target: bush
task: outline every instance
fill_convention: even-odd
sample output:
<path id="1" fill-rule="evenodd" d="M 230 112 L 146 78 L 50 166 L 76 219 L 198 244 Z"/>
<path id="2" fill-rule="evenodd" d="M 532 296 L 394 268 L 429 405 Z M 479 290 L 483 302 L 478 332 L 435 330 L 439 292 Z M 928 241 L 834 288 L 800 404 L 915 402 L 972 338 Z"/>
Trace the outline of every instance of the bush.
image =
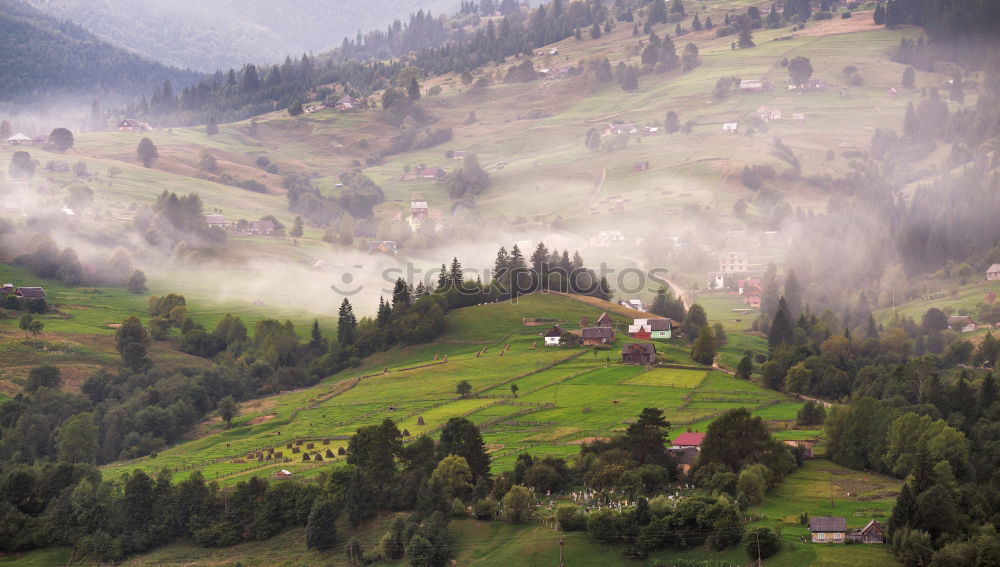
<path id="1" fill-rule="evenodd" d="M 841 18 L 844 19 L 848 19 L 852 17 L 852 12 L 848 11 L 841 13 Z"/>
<path id="2" fill-rule="evenodd" d="M 556 515 L 561 529 L 568 532 L 586 529 L 587 525 L 587 516 L 584 511 L 574 504 L 566 503 L 562 503 L 557 509 Z"/>
<path id="3" fill-rule="evenodd" d="M 264 156 L 258 156 L 255 161 L 256 164 L 260 167 L 267 167 L 270 163 L 270 161 L 268 157 Z"/>
<path id="4" fill-rule="evenodd" d="M 779 551 L 781 547 L 780 539 L 776 533 L 770 529 L 765 527 L 756 527 L 748 530 L 744 535 L 744 548 L 750 558 L 754 559 L 758 558 L 763 559 L 769 558 Z"/>
<path id="5" fill-rule="evenodd" d="M 859 86 L 863 85 L 864 81 L 862 75 L 856 72 L 850 76 L 850 84 L 853 86 Z"/>
<path id="6" fill-rule="evenodd" d="M 480 520 L 491 520 L 495 518 L 499 511 L 499 503 L 493 498 L 488 496 L 479 500 L 474 504 L 473 511 L 476 518 Z"/>

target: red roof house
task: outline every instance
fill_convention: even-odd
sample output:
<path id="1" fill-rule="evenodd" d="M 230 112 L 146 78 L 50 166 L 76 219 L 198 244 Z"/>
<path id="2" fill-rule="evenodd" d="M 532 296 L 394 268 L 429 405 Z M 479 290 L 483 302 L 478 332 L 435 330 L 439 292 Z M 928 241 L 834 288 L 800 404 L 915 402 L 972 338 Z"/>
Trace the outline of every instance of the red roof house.
<path id="1" fill-rule="evenodd" d="M 688 447 L 699 448 L 705 437 L 705 433 L 696 433 L 686 432 L 681 434 L 673 441 L 672 446 L 674 448 L 683 448 Z"/>

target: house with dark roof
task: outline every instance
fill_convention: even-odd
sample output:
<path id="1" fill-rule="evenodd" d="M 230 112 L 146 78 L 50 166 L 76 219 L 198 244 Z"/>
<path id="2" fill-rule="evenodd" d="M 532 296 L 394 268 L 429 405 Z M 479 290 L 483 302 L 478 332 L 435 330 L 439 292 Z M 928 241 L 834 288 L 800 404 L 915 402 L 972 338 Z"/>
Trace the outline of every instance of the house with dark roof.
<path id="1" fill-rule="evenodd" d="M 29 299 L 45 299 L 47 296 L 42 287 L 19 287 L 14 290 L 14 296 L 23 297 Z"/>
<path id="2" fill-rule="evenodd" d="M 883 544 L 887 541 L 885 531 L 886 526 L 875 520 L 871 520 L 867 525 L 862 528 L 851 530 L 847 535 L 847 539 L 853 543 L 870 544 Z"/>
<path id="3" fill-rule="evenodd" d="M 120 132 L 143 132 L 150 131 L 151 129 L 148 123 L 139 121 L 134 119 L 122 119 L 117 126 Z"/>
<path id="4" fill-rule="evenodd" d="M 625 343 L 622 349 L 622 362 L 626 364 L 645 365 L 653 365 L 656 361 L 656 347 L 651 343 Z"/>
<path id="5" fill-rule="evenodd" d="M 613 319 L 605 312 L 597 319 L 596 324 L 597 327 L 602 327 L 613 328 Z"/>
<path id="6" fill-rule="evenodd" d="M 600 327 L 589 327 L 581 329 L 581 334 L 584 346 L 593 346 L 607 344 L 611 344 L 615 342 L 615 335 L 614 330 L 610 327 Z"/>
<path id="7" fill-rule="evenodd" d="M 270 236 L 276 229 L 274 222 L 270 220 L 259 220 L 255 221 L 250 221 L 250 227 L 247 234 L 254 235 Z"/>
<path id="8" fill-rule="evenodd" d="M 846 517 L 832 517 L 818 516 L 810 518 L 809 527 L 812 543 L 843 543 L 846 538 L 847 529 L 846 522 Z"/>
<path id="9" fill-rule="evenodd" d="M 545 346 L 559 346 L 561 343 L 561 339 L 563 332 L 559 325 L 554 325 L 544 336 L 544 342 Z"/>

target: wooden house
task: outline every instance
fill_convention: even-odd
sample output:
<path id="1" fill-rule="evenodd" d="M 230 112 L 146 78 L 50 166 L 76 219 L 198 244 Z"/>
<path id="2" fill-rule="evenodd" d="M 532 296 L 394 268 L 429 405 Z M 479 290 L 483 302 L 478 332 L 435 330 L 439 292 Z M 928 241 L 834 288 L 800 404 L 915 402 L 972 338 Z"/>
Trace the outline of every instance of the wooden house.
<path id="1" fill-rule="evenodd" d="M 13 294 L 15 289 L 12 283 L 6 283 L 0 286 L 0 295 L 8 295 Z"/>
<path id="2" fill-rule="evenodd" d="M 613 328 L 613 319 L 605 311 L 596 321 L 596 327 L 602 327 Z"/>
<path id="3" fill-rule="evenodd" d="M 120 132 L 146 132 L 152 130 L 148 123 L 139 121 L 134 119 L 123 119 L 118 123 L 117 127 Z"/>
<path id="4" fill-rule="evenodd" d="M 811 541 L 814 543 L 841 543 L 845 542 L 847 530 L 845 517 L 832 517 L 818 516 L 810 518 L 809 525 L 809 530 L 811 534 Z"/>
<path id="5" fill-rule="evenodd" d="M 645 365 L 650 365 L 656 362 L 656 351 L 655 346 L 651 343 L 627 343 L 623 345 L 622 354 L 622 362 L 626 364 Z"/>
<path id="6" fill-rule="evenodd" d="M 47 296 L 42 287 L 19 287 L 14 290 L 14 296 L 23 297 L 29 299 L 45 299 Z"/>
<path id="7" fill-rule="evenodd" d="M 886 526 L 875 520 L 871 520 L 867 525 L 862 528 L 850 531 L 847 535 L 847 540 L 854 543 L 869 544 L 884 544 L 886 541 Z"/>
<path id="8" fill-rule="evenodd" d="M 968 316 L 957 315 L 948 317 L 948 326 L 950 329 L 960 333 L 974 332 L 977 326 L 974 320 Z"/>
<path id="9" fill-rule="evenodd" d="M 634 338 L 653 339 L 667 339 L 671 338 L 674 325 L 669 318 L 653 318 L 651 319 L 634 319 L 633 323 L 629 326 L 629 335 Z"/>
<path id="10" fill-rule="evenodd" d="M 784 444 L 790 447 L 796 447 L 801 449 L 803 456 L 807 459 L 812 459 L 814 456 L 814 449 L 815 441 L 811 440 L 785 440 Z"/>
<path id="11" fill-rule="evenodd" d="M 273 474 L 273 478 L 277 480 L 284 480 L 292 478 L 293 474 L 289 471 L 284 469 L 280 469 L 282 470 L 277 471 Z"/>
<path id="12" fill-rule="evenodd" d="M 728 123 L 723 123 L 722 127 L 723 133 L 737 133 L 738 129 L 738 122 L 730 122 Z"/>
<path id="13" fill-rule="evenodd" d="M 259 220 L 257 221 L 251 221 L 248 234 L 252 235 L 269 236 L 277 229 L 273 221 L 269 220 Z"/>
<path id="14" fill-rule="evenodd" d="M 649 161 L 644 161 L 640 162 L 635 162 L 633 166 L 633 172 L 636 173 L 646 171 L 650 169 Z"/>
<path id="15" fill-rule="evenodd" d="M 210 228 L 218 228 L 222 230 L 228 230 L 229 225 L 224 216 L 217 214 L 209 214 L 205 216 L 206 222 Z"/>
<path id="16" fill-rule="evenodd" d="M 745 79 L 740 81 L 739 88 L 739 92 L 745 93 L 748 92 L 761 92 L 765 90 L 765 86 L 764 81 L 760 80 L 752 79 Z"/>
<path id="17" fill-rule="evenodd" d="M 639 132 L 639 129 L 636 123 L 613 122 L 606 125 L 602 132 L 604 136 L 627 134 L 635 134 Z"/>
<path id="18" fill-rule="evenodd" d="M 995 281 L 1000 280 L 1000 264 L 993 264 L 987 269 L 986 274 L 986 279 L 989 281 Z"/>
<path id="19" fill-rule="evenodd" d="M 445 169 L 432 167 L 430 168 L 415 168 L 400 176 L 400 181 L 423 180 L 432 180 L 443 179 L 446 175 Z"/>
<path id="20" fill-rule="evenodd" d="M 634 298 L 630 299 L 619 301 L 619 304 L 625 307 L 636 310 L 641 311 L 645 311 L 647 306 L 644 301 L 640 298 Z"/>
<path id="21" fill-rule="evenodd" d="M 411 201 L 411 215 L 415 221 L 422 221 L 427 219 L 429 215 L 429 209 L 427 201 Z"/>
<path id="22" fill-rule="evenodd" d="M 544 342 L 545 346 L 560 346 L 561 342 L 561 338 L 563 333 L 562 329 L 558 325 L 554 325 L 544 336 Z"/>
<path id="23" fill-rule="evenodd" d="M 581 330 L 581 334 L 584 346 L 592 346 L 610 344 L 615 343 L 615 334 L 613 329 L 609 327 L 598 326 L 585 328 Z"/>

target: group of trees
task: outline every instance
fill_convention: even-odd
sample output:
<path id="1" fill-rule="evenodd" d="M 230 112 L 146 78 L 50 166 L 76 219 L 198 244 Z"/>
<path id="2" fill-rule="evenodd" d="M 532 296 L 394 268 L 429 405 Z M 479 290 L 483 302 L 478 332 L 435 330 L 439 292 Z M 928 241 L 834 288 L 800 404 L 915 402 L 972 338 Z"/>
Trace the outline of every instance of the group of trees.
<path id="1" fill-rule="evenodd" d="M 283 179 L 283 186 L 288 190 L 286 195 L 290 210 L 318 227 L 325 228 L 348 217 L 361 221 L 371 220 L 373 208 L 384 201 L 385 197 L 382 188 L 358 170 L 341 173 L 340 180 L 342 187 L 337 195 L 324 196 L 320 190 L 314 187 L 309 177 L 295 173 L 286 174 Z M 366 224 L 362 222 L 353 224 L 357 229 Z M 349 234 L 352 239 L 356 234 Z"/>
<path id="2" fill-rule="evenodd" d="M 515 244 L 509 253 L 504 246 L 498 251 L 492 274 L 491 290 L 497 299 L 510 299 L 526 293 L 544 290 L 552 290 L 590 296 L 605 300 L 611 299 L 611 290 L 605 277 L 598 277 L 597 273 L 585 267 L 582 257 L 576 251 L 571 259 L 567 249 L 560 254 L 558 250 L 550 250 L 540 241 L 529 258 L 525 258 L 519 247 Z"/>

